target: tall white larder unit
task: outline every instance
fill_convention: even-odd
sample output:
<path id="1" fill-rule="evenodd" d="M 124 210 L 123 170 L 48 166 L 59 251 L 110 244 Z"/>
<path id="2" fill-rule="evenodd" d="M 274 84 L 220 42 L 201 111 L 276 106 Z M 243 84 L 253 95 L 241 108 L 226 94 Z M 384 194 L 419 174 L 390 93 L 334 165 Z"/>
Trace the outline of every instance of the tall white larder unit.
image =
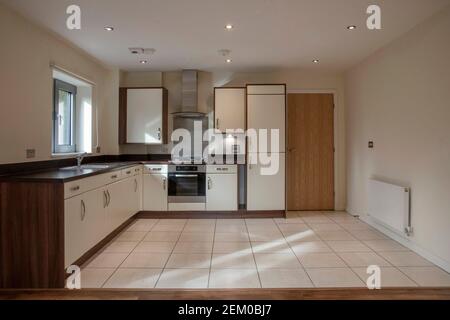
<path id="1" fill-rule="evenodd" d="M 248 129 L 255 129 L 258 133 L 258 139 L 249 137 L 248 143 L 247 166 L 247 210 L 259 211 L 280 210 L 285 210 L 285 130 L 286 108 L 286 86 L 283 84 L 279 85 L 247 85 L 247 121 Z M 278 164 L 271 164 L 276 169 L 271 172 L 264 172 L 264 168 L 268 169 L 267 156 L 278 159 Z M 261 143 L 261 132 L 267 132 L 267 143 Z M 278 137 L 271 135 L 271 129 L 278 129 Z M 278 144 L 278 149 L 272 148 L 272 141 Z"/>

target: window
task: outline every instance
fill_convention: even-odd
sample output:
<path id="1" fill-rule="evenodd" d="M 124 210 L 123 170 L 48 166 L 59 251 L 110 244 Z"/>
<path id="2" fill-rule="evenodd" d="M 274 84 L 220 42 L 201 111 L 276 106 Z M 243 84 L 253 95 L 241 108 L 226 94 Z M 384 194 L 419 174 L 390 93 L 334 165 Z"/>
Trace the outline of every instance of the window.
<path id="1" fill-rule="evenodd" d="M 96 113 L 92 104 L 93 84 L 87 82 L 61 71 L 57 69 L 53 69 L 54 97 L 53 127 L 52 142 L 53 148 L 52 153 L 57 156 L 65 154 L 83 152 L 92 153 L 93 145 L 97 135 L 93 135 L 97 127 L 95 123 L 97 120 Z"/>
<path id="2" fill-rule="evenodd" d="M 61 80 L 55 79 L 54 82 L 54 122 L 53 145 L 54 153 L 68 153 L 76 151 L 75 133 L 76 125 L 76 101 L 77 87 Z"/>

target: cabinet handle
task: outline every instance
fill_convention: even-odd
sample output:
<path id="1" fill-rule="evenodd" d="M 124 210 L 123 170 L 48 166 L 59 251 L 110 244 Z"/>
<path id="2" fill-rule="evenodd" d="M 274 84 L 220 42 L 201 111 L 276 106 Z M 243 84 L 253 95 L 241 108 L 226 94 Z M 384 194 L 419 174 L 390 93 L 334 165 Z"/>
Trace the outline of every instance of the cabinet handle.
<path id="1" fill-rule="evenodd" d="M 107 192 L 108 199 L 107 204 L 108 207 L 111 201 L 111 196 L 109 192 L 109 190 L 105 191 Z"/>
<path id="2" fill-rule="evenodd" d="M 81 200 L 81 221 L 84 221 L 86 212 L 86 208 L 84 200 Z"/>
<path id="3" fill-rule="evenodd" d="M 161 140 L 161 128 L 158 128 L 157 130 L 158 140 Z"/>
<path id="4" fill-rule="evenodd" d="M 137 168 L 136 167 L 135 172 L 139 172 L 140 170 L 141 169 Z"/>
<path id="5" fill-rule="evenodd" d="M 208 190 L 212 189 L 212 181 L 210 177 L 208 177 Z"/>
<path id="6" fill-rule="evenodd" d="M 104 200 L 103 207 L 104 208 L 106 208 L 108 200 L 107 194 L 106 191 L 103 191 Z"/>
<path id="7" fill-rule="evenodd" d="M 163 190 L 166 190 L 166 180 L 168 179 L 164 178 L 163 179 Z"/>
<path id="8" fill-rule="evenodd" d="M 111 179 L 116 179 L 117 177 L 117 175 L 113 175 L 112 174 Z"/>
<path id="9" fill-rule="evenodd" d="M 136 179 L 134 179 L 135 185 L 135 192 L 137 192 L 138 187 L 138 183 Z"/>
<path id="10" fill-rule="evenodd" d="M 127 171 L 126 173 L 127 175 L 131 174 L 131 171 Z"/>
<path id="11" fill-rule="evenodd" d="M 76 191 L 80 190 L 80 186 L 75 186 L 70 189 L 72 191 Z"/>
<path id="12" fill-rule="evenodd" d="M 216 121 L 216 129 L 219 129 L 219 118 L 217 118 Z"/>

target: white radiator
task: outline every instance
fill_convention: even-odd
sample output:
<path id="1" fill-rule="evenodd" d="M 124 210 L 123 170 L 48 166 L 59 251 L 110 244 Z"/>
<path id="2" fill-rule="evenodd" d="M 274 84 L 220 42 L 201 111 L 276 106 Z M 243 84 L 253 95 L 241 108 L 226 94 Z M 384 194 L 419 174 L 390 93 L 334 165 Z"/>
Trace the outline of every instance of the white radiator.
<path id="1" fill-rule="evenodd" d="M 412 232 L 410 209 L 410 189 L 400 186 L 373 179 L 369 179 L 369 216 L 377 222 L 397 233 L 409 236 Z"/>

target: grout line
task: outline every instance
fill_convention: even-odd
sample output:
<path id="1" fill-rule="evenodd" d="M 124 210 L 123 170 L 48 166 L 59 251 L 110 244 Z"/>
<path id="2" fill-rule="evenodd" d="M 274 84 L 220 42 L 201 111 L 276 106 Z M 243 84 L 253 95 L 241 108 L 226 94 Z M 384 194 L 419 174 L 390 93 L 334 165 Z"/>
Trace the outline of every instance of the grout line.
<path id="1" fill-rule="evenodd" d="M 181 231 L 174 246 L 171 251 L 164 265 L 161 270 L 161 272 L 156 282 L 155 283 L 154 287 L 155 289 L 160 279 L 166 268 L 167 264 L 171 257 L 180 239 L 183 232 L 186 227 L 187 224 L 189 220 L 188 218 L 185 222 Z"/>
<path id="2" fill-rule="evenodd" d="M 209 286 L 211 275 L 212 264 L 213 256 L 215 241 L 215 237 L 217 225 L 217 219 L 215 219 L 214 231 L 213 242 L 211 251 L 211 255 L 209 271 L 207 285 L 206 289 L 207 288 L 209 288 Z"/>
<path id="3" fill-rule="evenodd" d="M 245 218 L 244 221 L 246 227 L 248 238 L 249 236 L 250 247 L 252 254 L 254 260 L 255 266 L 256 271 L 260 285 L 260 288 L 263 288 L 259 272 L 258 266 L 256 262 L 255 254 L 253 250 L 253 247 L 252 242 L 250 238 L 250 231 L 249 233 L 247 222 Z"/>

